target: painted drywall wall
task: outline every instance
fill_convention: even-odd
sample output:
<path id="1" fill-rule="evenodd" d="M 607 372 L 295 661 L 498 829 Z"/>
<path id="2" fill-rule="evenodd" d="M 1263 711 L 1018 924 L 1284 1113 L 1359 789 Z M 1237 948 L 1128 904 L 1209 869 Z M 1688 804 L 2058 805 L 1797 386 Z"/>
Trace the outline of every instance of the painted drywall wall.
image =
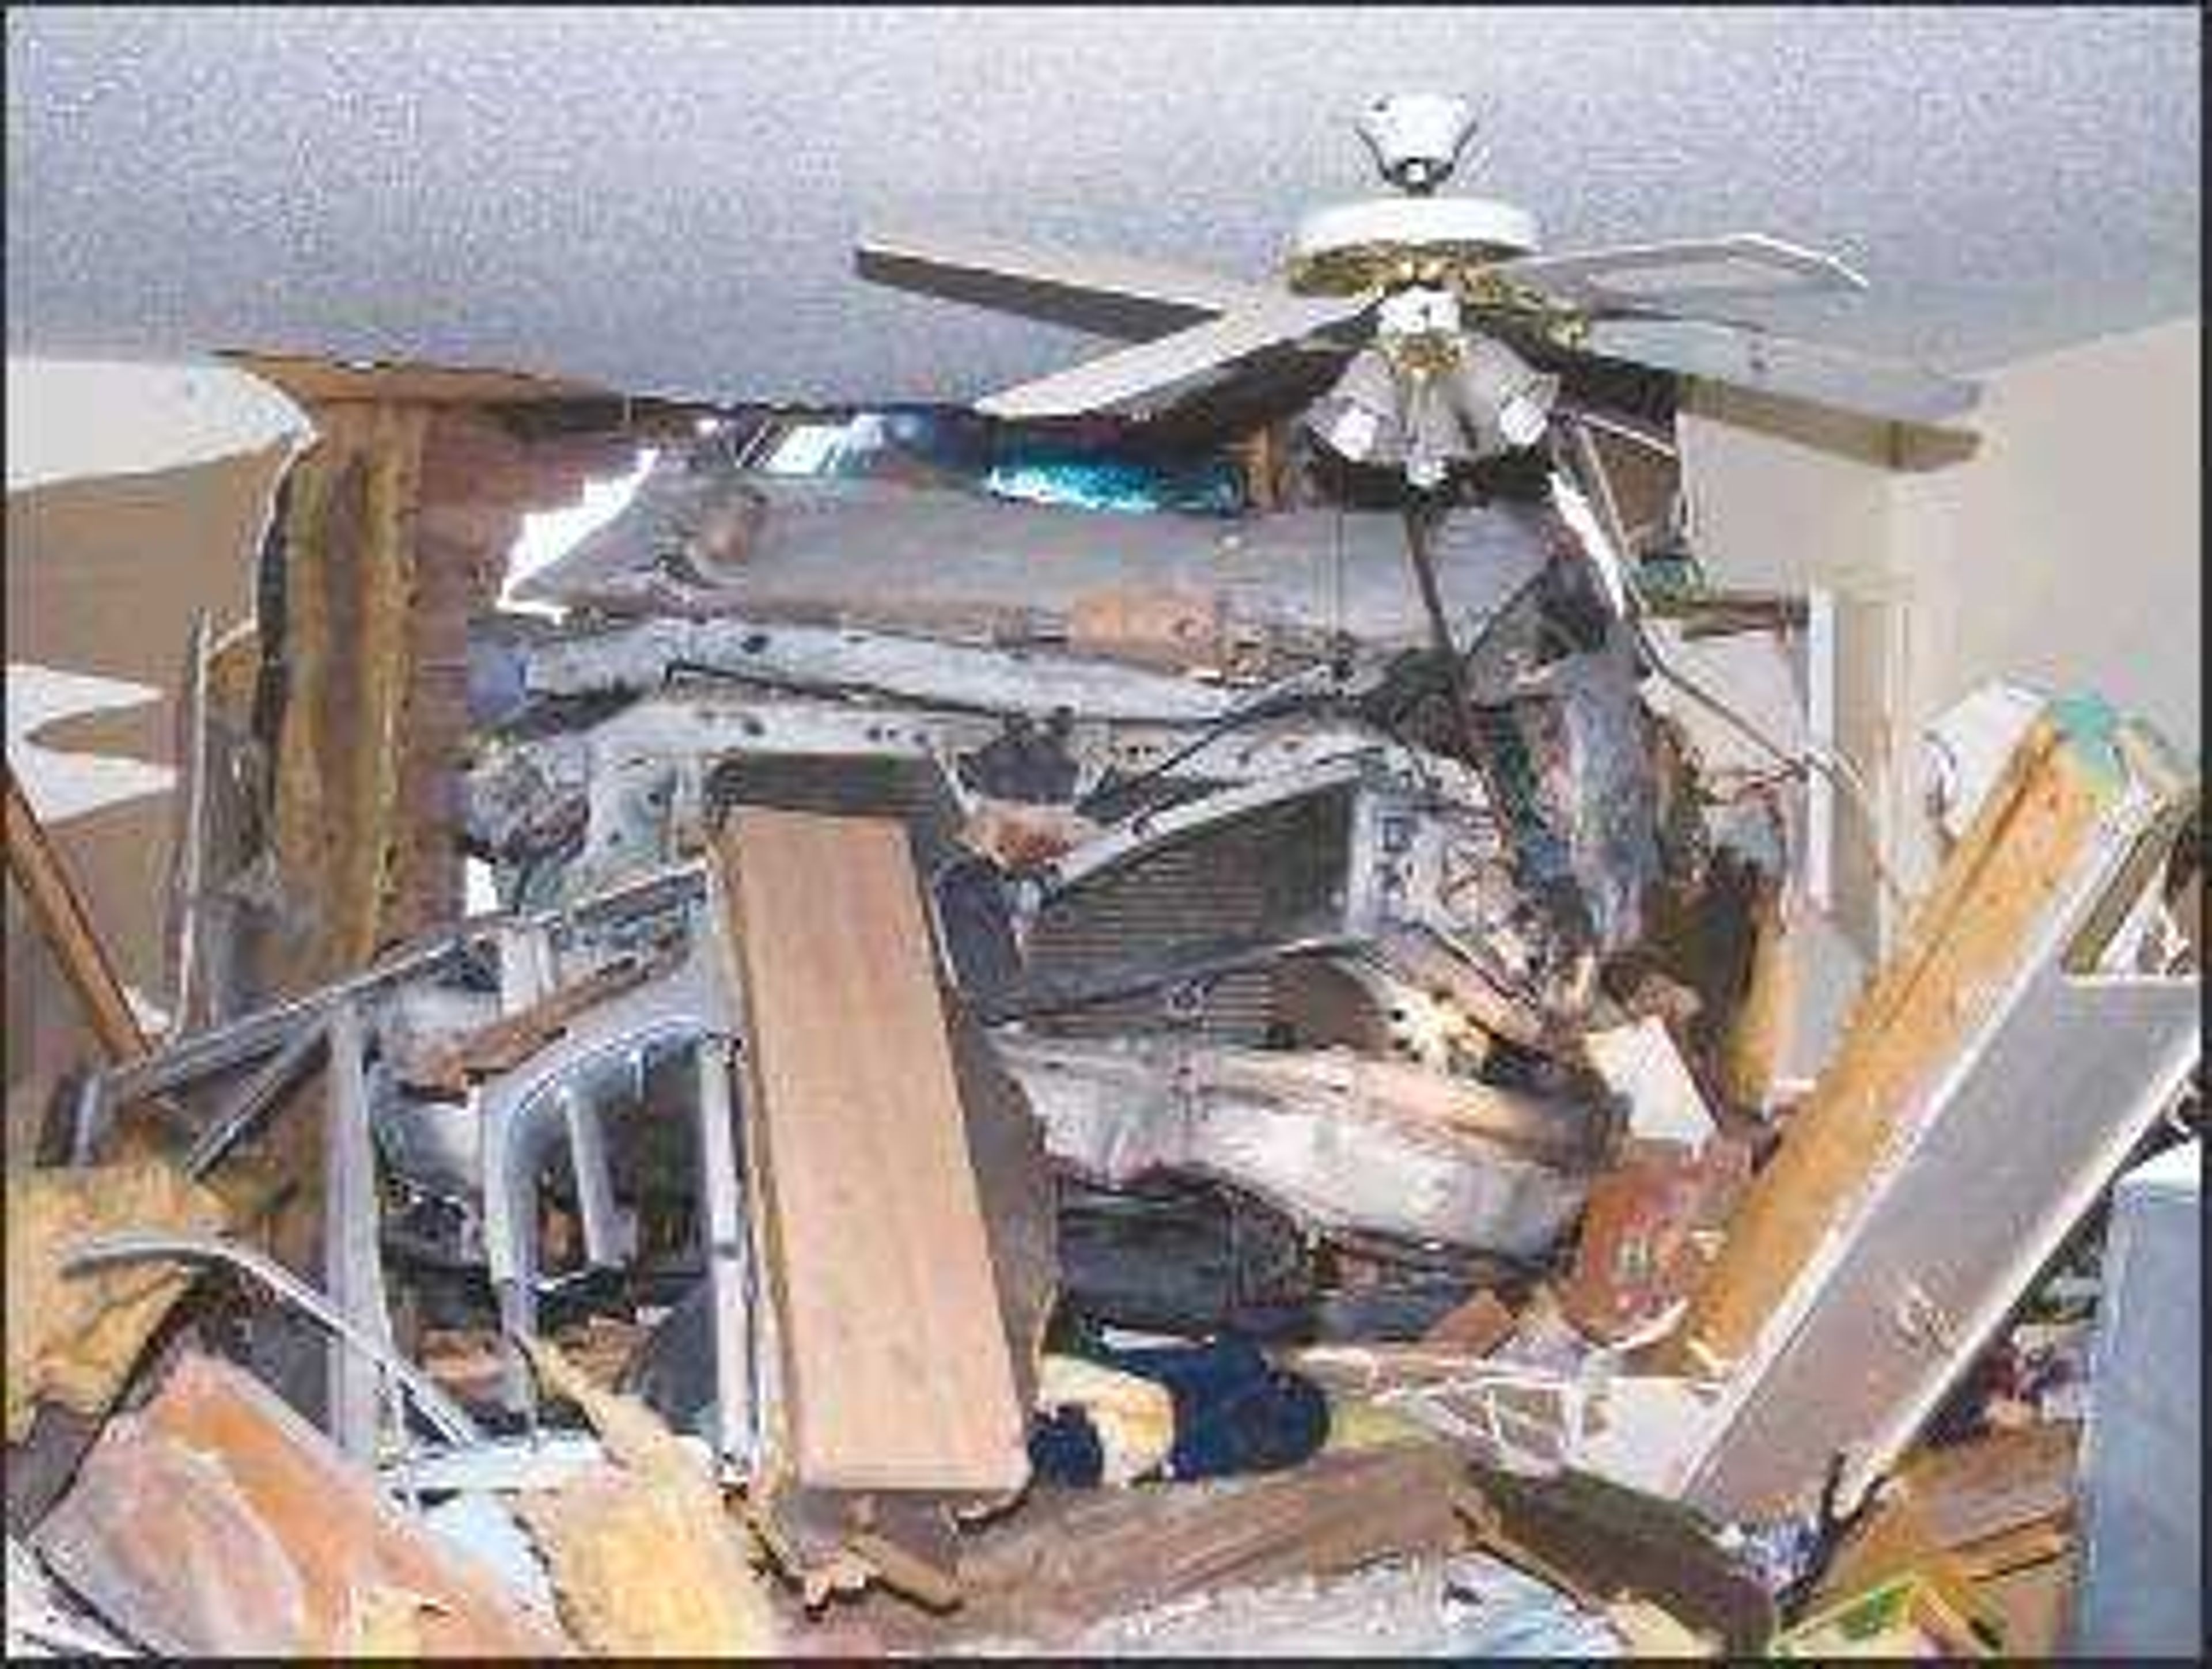
<path id="1" fill-rule="evenodd" d="M 1892 448 L 1889 425 L 1789 401 L 1700 383 L 1682 403 L 1676 430 L 1693 546 L 1717 583 L 1733 587 L 1796 589 L 1813 583 L 1877 595 L 1891 588 Z"/>
<path id="2" fill-rule="evenodd" d="M 1893 562 L 1910 585 L 1917 647 L 1911 660 L 1910 703 L 1916 714 L 1936 713 L 1985 681 L 2002 677 L 2051 689 L 2097 690 L 2121 708 L 2151 719 L 2179 750 L 2195 758 L 2202 744 L 2200 320 L 2190 319 L 2027 360 L 1990 374 L 1976 422 L 1982 443 L 1968 461 L 1898 476 L 1892 482 Z"/>
<path id="3" fill-rule="evenodd" d="M 1692 545 L 1714 583 L 1726 587 L 1796 592 L 1819 586 L 1834 599 L 1837 746 L 1855 792 L 1838 786 L 1830 857 L 1835 920 L 1863 957 L 1873 958 L 1890 927 L 1899 901 L 1883 887 L 1900 752 L 1893 717 L 1904 628 L 1903 588 L 1893 567 L 1889 426 L 1785 400 L 1699 385 L 1683 404 L 1676 428 Z"/>
<path id="4" fill-rule="evenodd" d="M 2151 720 L 2186 757 L 2197 758 L 2202 742 L 2200 320 L 2186 319 L 2008 365 L 1984 373 L 1984 401 L 1968 421 L 1975 441 L 1888 430 L 1776 403 L 1699 390 L 1679 424 L 1684 477 L 1699 556 L 1718 585 L 1833 588 L 1842 601 L 1842 740 L 1877 790 L 1884 859 L 1908 893 L 1925 887 L 1941 853 L 1924 798 L 1930 774 L 1920 735 L 1946 708 L 1988 680 L 2003 678 L 2053 689 L 2092 690 Z M 1878 911 L 1884 933 L 1895 925 L 1894 904 Z M 1839 866 L 1859 841 L 1844 839 Z"/>
<path id="5" fill-rule="evenodd" d="M 10 359 L 6 367 L 9 472 L 4 582 L 8 762 L 66 865 L 143 1023 L 159 1031 L 168 987 L 165 908 L 176 804 L 178 698 L 191 617 L 204 610 L 219 637 L 249 625 L 254 600 L 253 566 L 276 482 L 313 428 L 293 402 L 263 380 L 221 366 Z M 7 1027 L 0 1037 L 0 1075 L 7 1085 L 7 1150 L 12 1164 L 25 1153 L 53 1083 L 92 1051 L 70 990 L 21 909 L 11 882 L 7 895 Z"/>
<path id="6" fill-rule="evenodd" d="M 312 424 L 299 407 L 271 383 L 226 365 L 65 359 L 10 355 L 6 359 L 7 490 L 11 493 L 64 479 L 160 471 L 264 449 L 282 440 L 301 441 L 312 434 Z"/>

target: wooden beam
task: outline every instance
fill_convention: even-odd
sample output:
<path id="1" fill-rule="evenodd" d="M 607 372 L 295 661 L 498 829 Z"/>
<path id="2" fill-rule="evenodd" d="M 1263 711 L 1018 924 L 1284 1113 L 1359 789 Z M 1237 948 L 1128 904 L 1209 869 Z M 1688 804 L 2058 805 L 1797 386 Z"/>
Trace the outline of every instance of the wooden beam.
<path id="1" fill-rule="evenodd" d="M 611 397 L 611 391 L 596 384 L 509 371 L 446 367 L 403 361 L 355 366 L 315 357 L 234 352 L 222 355 L 231 363 L 271 383 L 304 405 L 324 405 L 345 403 L 488 405 Z"/>
<path id="2" fill-rule="evenodd" d="M 8 867 L 82 1007 L 97 1041 L 112 1061 L 122 1061 L 144 1054 L 149 1047 L 67 870 L 9 768 L 5 772 L 5 834 Z"/>
<path id="3" fill-rule="evenodd" d="M 1900 1123 L 1998 1001 L 2028 940 L 2094 831 L 2115 786 L 2086 762 L 2047 718 L 2033 725 L 1913 916 L 1899 951 L 1862 994 L 1832 1062 L 1802 1108 L 1789 1118 L 1777 1156 L 1757 1176 L 1729 1222 L 1725 1242 L 1679 1334 L 1686 1363 L 1705 1369 L 1741 1361 L 1832 1227 L 1845 1217 L 1884 1163 Z"/>

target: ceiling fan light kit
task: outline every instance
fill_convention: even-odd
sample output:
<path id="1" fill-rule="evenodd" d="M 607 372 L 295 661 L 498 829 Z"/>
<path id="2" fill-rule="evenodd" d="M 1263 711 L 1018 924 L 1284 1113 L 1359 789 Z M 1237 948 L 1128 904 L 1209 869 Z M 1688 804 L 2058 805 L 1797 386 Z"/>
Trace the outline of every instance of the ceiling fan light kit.
<path id="1" fill-rule="evenodd" d="M 1096 329 L 1138 344 L 980 399 L 977 410 L 1006 419 L 1159 410 L 1288 350 L 1341 355 L 1344 373 L 1305 417 L 1308 428 L 1340 456 L 1402 467 L 1414 486 L 1434 486 L 1451 462 L 1532 446 L 1542 441 L 1559 380 L 1534 372 L 1512 344 L 1618 361 L 1902 422 L 1937 423 L 1970 410 L 1978 395 L 1973 384 L 1919 366 L 1884 361 L 1693 313 L 1717 299 L 1863 289 L 1866 281 L 1838 258 L 1757 233 L 1542 253 L 1536 217 L 1514 203 L 1437 191 L 1458 168 L 1477 124 L 1466 100 L 1407 93 L 1374 100 L 1354 124 L 1394 194 L 1323 207 L 1297 222 L 1282 284 L 1252 283 L 1167 266 L 970 238 L 863 239 L 857 257 L 863 276 L 941 297 Z"/>

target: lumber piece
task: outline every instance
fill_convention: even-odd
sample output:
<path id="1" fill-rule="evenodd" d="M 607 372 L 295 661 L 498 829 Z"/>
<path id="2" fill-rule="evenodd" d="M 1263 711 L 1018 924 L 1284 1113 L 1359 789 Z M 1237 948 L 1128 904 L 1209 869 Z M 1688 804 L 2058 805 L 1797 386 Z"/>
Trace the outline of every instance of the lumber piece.
<path id="1" fill-rule="evenodd" d="M 1299 1577 L 1340 1575 L 1384 1558 L 1438 1554 L 1455 1550 L 1466 1539 L 1452 1507 L 1452 1490 L 1463 1476 L 1462 1464 L 1449 1446 L 1418 1439 L 1362 1451 L 1328 1454 L 1292 1471 L 1253 1478 L 1106 1491 L 1036 1490 L 1005 1519 L 972 1537 L 959 1562 L 964 1603 L 954 1617 L 930 1630 L 920 1619 L 902 1618 L 914 1645 L 943 1644 L 948 1638 L 1012 1639 L 1048 1646 L 1066 1642 L 1106 1619 L 1202 1593 Z"/>
<path id="2" fill-rule="evenodd" d="M 1810 1508 L 1832 1462 L 1842 1457 L 1834 1496 L 1846 1512 L 1912 1441 L 2185 1082 L 2201 1049 L 2200 994 L 2194 979 L 2124 972 L 2133 946 L 2119 932 L 2169 851 L 2197 793 L 2152 737 L 2092 700 L 2052 702 L 1944 879 L 1902 963 L 1875 982 L 1873 1011 L 1852 1030 L 1801 1126 L 1748 1193 L 1707 1284 L 1695 1365 L 1726 1371 L 1711 1423 L 1678 1480 L 1686 1499 L 1731 1520 Z M 1717 1316 L 1753 1329 L 1746 1354 L 1714 1347 Z M 1791 1159 L 1797 1138 L 1823 1157 L 1809 1173 Z"/>
<path id="3" fill-rule="evenodd" d="M 1729 1223 L 1727 1241 L 1693 1302 L 1682 1333 L 1692 1364 L 1723 1368 L 1743 1357 L 1826 1233 L 1847 1214 L 1881 1165 L 1900 1121 L 1967 1037 L 1984 1023 L 2119 784 L 2114 776 L 2091 765 L 2048 718 L 2034 725 L 1908 926 L 1899 950 L 1871 980 L 1848 1023 L 1834 1060 L 1787 1126 L 1779 1152 L 1753 1181 Z"/>
<path id="4" fill-rule="evenodd" d="M 2001 1623 L 1998 1608 L 1980 1593 L 1980 1581 L 2061 1557 L 2070 1550 L 2077 1428 L 2072 1423 L 2053 1423 L 1990 1435 L 1960 1445 L 1916 1451 L 1892 1476 L 1877 1506 L 1855 1529 L 1824 1575 L 1813 1599 L 1816 1606 L 1841 1602 L 1901 1575 L 1917 1573 L 1932 1583 L 1960 1614 Z"/>
<path id="5" fill-rule="evenodd" d="M 743 806 L 732 814 L 716 843 L 747 1017 L 748 1114 L 759 1135 L 747 1156 L 757 1171 L 771 1291 L 781 1350 L 792 1476 L 800 1486 L 1010 1494 L 1027 1478 L 1024 1429 L 979 1203 L 930 934 L 902 823 Z"/>
<path id="6" fill-rule="evenodd" d="M 1723 1641 L 1730 1656 L 1749 1656 L 1760 1653 L 1777 1625 L 1774 1602 L 1749 1569 L 1723 1550 L 1695 1514 L 1674 1502 L 1571 1471 L 1547 1478 L 1521 1477 L 1478 1463 L 1456 1499 L 1480 1531 L 1483 1545 L 1500 1547 L 1508 1557 L 1598 1605 L 1625 1593 L 1656 1600 L 1681 1623 Z"/>
<path id="7" fill-rule="evenodd" d="M 83 1009 L 94 1036 L 112 1061 L 123 1061 L 145 1054 L 149 1046 L 68 871 L 10 768 L 5 772 L 5 840 L 8 867 Z"/>

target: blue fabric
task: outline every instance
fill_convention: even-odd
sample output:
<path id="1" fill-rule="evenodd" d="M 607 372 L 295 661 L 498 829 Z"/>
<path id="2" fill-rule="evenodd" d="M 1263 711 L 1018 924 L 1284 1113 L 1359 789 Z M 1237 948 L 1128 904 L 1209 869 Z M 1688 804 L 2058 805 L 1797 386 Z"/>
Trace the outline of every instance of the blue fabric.
<path id="1" fill-rule="evenodd" d="M 1082 1487 L 1097 1486 L 1103 1477 L 1103 1448 L 1086 1410 L 1072 1405 L 1033 1417 L 1028 1446 L 1030 1464 L 1036 1476 L 1045 1481 Z"/>
<path id="2" fill-rule="evenodd" d="M 1085 1353 L 1104 1366 L 1159 1383 L 1170 1393 L 1176 1433 L 1164 1475 L 1186 1480 L 1272 1471 L 1298 1465 L 1319 1451 L 1328 1433 L 1327 1399 L 1316 1386 L 1293 1373 L 1273 1368 L 1257 1347 L 1247 1339 L 1228 1336 L 1208 1344 L 1119 1350 L 1098 1345 Z M 1103 1468 L 1098 1441 L 1087 1416 L 1077 1407 L 1033 1422 L 1030 1446 L 1032 1466 L 1048 1480 L 1085 1485 L 1097 1484 Z"/>

